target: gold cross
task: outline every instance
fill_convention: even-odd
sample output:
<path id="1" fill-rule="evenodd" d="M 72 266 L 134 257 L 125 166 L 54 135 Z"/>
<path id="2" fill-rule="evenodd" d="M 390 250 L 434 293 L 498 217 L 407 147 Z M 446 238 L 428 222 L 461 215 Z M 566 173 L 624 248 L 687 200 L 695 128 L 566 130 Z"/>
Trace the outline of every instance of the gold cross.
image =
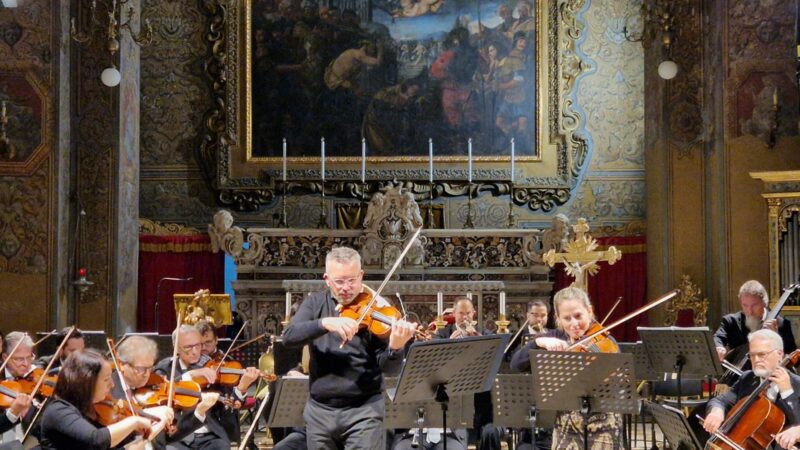
<path id="1" fill-rule="evenodd" d="M 579 218 L 573 229 L 576 237 L 565 245 L 564 253 L 556 253 L 555 249 L 551 249 L 543 255 L 543 261 L 552 267 L 557 263 L 563 263 L 567 274 L 575 278 L 572 286 L 581 288 L 588 293 L 587 276 L 596 274 L 599 269 L 598 261 L 606 261 L 611 265 L 621 259 L 622 253 L 612 245 L 605 251 L 596 251 L 598 245 L 596 240 L 588 235 L 589 227 L 585 218 Z"/>

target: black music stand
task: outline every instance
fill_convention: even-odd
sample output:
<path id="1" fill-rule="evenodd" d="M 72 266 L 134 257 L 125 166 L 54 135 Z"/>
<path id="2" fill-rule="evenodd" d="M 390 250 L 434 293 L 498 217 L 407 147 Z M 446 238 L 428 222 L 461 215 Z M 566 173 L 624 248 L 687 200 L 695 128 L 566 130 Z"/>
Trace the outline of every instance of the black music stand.
<path id="1" fill-rule="evenodd" d="M 682 377 L 686 376 L 692 379 L 702 379 L 708 377 L 721 375 L 723 371 L 716 350 L 712 332 L 706 327 L 665 327 L 661 328 L 637 327 L 638 331 L 653 369 L 657 372 L 664 373 L 677 373 L 678 409 L 682 409 L 681 398 L 681 387 Z"/>
<path id="2" fill-rule="evenodd" d="M 494 407 L 494 424 L 499 427 L 514 428 L 530 428 L 532 448 L 536 449 L 536 428 L 550 428 L 554 427 L 556 411 L 537 411 L 531 386 L 531 375 L 523 374 L 498 374 L 492 389 L 492 395 Z"/>
<path id="3" fill-rule="evenodd" d="M 612 353 L 557 352 L 536 350 L 529 351 L 532 375 L 531 380 L 537 409 L 548 411 L 579 411 L 584 417 L 584 427 L 583 431 L 584 449 L 588 449 L 588 415 L 597 412 L 603 412 L 623 414 L 637 414 L 639 410 L 639 402 L 634 381 L 634 363 L 632 354 Z"/>
<path id="4" fill-rule="evenodd" d="M 644 403 L 644 409 L 650 413 L 666 438 L 669 442 L 671 448 L 679 450 L 702 450 L 703 446 L 694 434 L 685 416 L 682 411 L 668 406 L 645 400 Z"/>
<path id="5" fill-rule="evenodd" d="M 637 381 L 647 381 L 649 385 L 652 400 L 655 400 L 655 395 L 654 382 L 663 379 L 663 373 L 659 373 L 653 370 L 650 360 L 643 343 L 639 341 L 635 343 L 618 343 L 621 353 L 629 353 L 633 355 L 636 378 Z M 629 415 L 628 422 L 625 426 L 627 431 L 627 438 L 630 439 L 633 432 L 630 422 L 632 419 Z M 651 420 L 651 435 L 654 446 L 656 441 L 655 423 Z M 647 435 L 644 420 L 644 416 L 642 416 L 643 422 L 642 421 L 644 442 L 646 448 Z"/>
<path id="6" fill-rule="evenodd" d="M 510 335 L 492 335 L 488 336 L 469 337 L 453 340 L 434 340 L 426 342 L 416 342 L 410 347 L 401 371 L 396 388 L 387 390 L 388 397 L 395 403 L 413 403 L 424 402 L 434 398 L 440 405 L 442 413 L 442 428 L 447 429 L 447 416 L 449 396 L 469 396 L 490 390 L 494 379 L 502 361 L 503 351 Z M 447 439 L 443 439 L 443 449 L 447 450 Z"/>
<path id="7" fill-rule="evenodd" d="M 271 428 L 282 428 L 303 427 L 305 424 L 303 416 L 303 412 L 309 396 L 309 381 L 307 377 L 281 377 L 276 383 L 273 403 L 271 407 L 267 422 L 267 426 Z"/>

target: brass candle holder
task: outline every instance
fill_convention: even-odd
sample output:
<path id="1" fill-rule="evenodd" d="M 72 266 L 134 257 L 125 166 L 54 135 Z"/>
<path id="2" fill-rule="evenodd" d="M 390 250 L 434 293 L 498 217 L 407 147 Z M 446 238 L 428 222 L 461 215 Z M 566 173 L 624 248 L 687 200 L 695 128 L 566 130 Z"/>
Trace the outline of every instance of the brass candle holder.
<path id="1" fill-rule="evenodd" d="M 510 332 L 508 328 L 509 324 L 510 326 L 510 321 L 506 320 L 506 316 L 504 314 L 500 314 L 498 320 L 494 322 L 497 326 L 497 332 L 500 334 L 509 334 Z"/>

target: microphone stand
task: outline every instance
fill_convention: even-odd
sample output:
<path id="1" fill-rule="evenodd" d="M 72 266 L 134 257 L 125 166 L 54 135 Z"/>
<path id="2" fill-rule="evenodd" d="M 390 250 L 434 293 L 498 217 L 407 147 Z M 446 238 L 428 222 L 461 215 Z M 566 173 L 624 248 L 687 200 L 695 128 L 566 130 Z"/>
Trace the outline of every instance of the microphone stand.
<path id="1" fill-rule="evenodd" d="M 167 281 L 180 281 L 185 282 L 193 280 L 193 277 L 182 278 L 172 277 L 163 277 L 158 281 L 157 285 L 155 306 L 154 310 L 155 314 L 155 330 L 158 335 L 159 331 L 159 315 L 160 295 L 160 291 L 162 282 Z"/>

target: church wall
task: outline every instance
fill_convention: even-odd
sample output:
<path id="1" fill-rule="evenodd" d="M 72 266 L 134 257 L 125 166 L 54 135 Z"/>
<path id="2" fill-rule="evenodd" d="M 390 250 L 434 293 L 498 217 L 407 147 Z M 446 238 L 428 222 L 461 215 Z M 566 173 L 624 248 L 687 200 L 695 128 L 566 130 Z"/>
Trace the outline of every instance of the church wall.
<path id="1" fill-rule="evenodd" d="M 4 332 L 15 330 L 42 330 L 51 326 L 51 299 L 65 292 L 56 292 L 54 280 L 57 276 L 55 269 L 55 189 L 58 170 L 57 104 L 59 88 L 59 3 L 48 0 L 32 0 L 21 3 L 20 8 L 0 8 L 0 71 L 7 73 L 0 76 L 0 100 L 7 100 L 9 123 L 8 137 L 12 144 L 20 150 L 17 157 L 9 158 L 8 154 L 0 155 L 0 287 L 3 312 L 0 316 L 0 329 Z M 20 106 L 19 96 L 36 96 L 43 106 L 40 117 L 28 107 Z M 17 76 L 26 77 L 30 84 L 26 87 L 12 87 L 6 82 Z M 30 128 L 41 130 L 37 139 L 31 138 Z"/>

